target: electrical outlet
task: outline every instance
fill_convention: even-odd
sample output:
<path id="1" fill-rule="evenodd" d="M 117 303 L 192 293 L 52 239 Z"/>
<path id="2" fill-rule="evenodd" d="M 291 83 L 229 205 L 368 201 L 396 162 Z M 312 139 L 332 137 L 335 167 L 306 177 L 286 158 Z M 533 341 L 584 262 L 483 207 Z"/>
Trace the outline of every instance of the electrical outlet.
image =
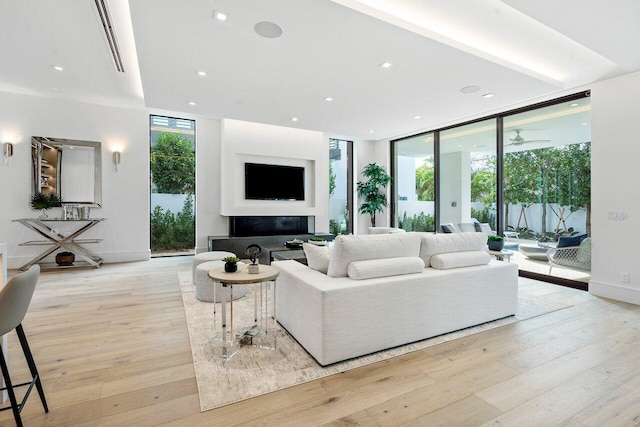
<path id="1" fill-rule="evenodd" d="M 621 282 L 625 283 L 629 283 L 629 273 L 627 272 L 622 272 L 621 275 Z"/>

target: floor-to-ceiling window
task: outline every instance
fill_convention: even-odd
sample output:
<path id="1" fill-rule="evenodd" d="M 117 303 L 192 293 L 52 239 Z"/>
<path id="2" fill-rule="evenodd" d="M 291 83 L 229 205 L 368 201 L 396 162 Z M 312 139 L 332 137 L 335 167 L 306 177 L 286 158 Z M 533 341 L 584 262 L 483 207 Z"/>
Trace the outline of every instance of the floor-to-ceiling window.
<path id="1" fill-rule="evenodd" d="M 540 274 L 549 274 L 556 277 L 582 281 L 589 281 L 590 256 L 586 255 L 588 241 L 583 243 L 584 238 L 590 237 L 590 98 L 580 98 L 504 117 L 504 207 L 505 229 L 509 237 L 505 245 L 514 251 L 520 270 Z M 580 247 L 581 243 L 582 249 L 549 252 L 549 249 L 568 245 Z M 549 256 L 561 256 L 559 266 L 551 268 Z"/>
<path id="2" fill-rule="evenodd" d="M 352 168 L 352 150 L 353 142 L 336 139 L 329 139 L 329 208 L 330 212 L 329 221 L 329 232 L 336 235 L 352 233 L 353 227 L 353 213 L 351 207 L 351 200 L 353 199 Z"/>
<path id="3" fill-rule="evenodd" d="M 395 225 L 408 231 L 435 231 L 435 176 L 434 145 L 433 132 L 403 139 L 394 142 L 393 147 L 394 170 L 392 204 L 395 217 Z"/>
<path id="4" fill-rule="evenodd" d="M 487 223 L 494 231 L 496 228 L 496 119 L 487 120 L 445 130 L 440 133 L 440 193 L 439 202 L 440 224 L 452 224 L 460 231 L 475 231 L 474 222 Z"/>
<path id="5" fill-rule="evenodd" d="M 150 115 L 150 192 L 151 246 L 152 256 L 193 254 L 195 245 L 195 211 L 194 207 L 195 179 L 195 121 L 192 120 Z"/>
<path id="6" fill-rule="evenodd" d="M 566 279 L 576 282 L 587 282 L 590 278 L 590 214 L 590 97 L 586 92 L 438 130 L 392 141 L 392 217 L 393 225 L 414 231 L 414 217 L 417 213 L 412 204 L 431 201 L 433 219 L 423 214 L 435 227 L 427 227 L 425 231 L 442 231 L 442 225 L 454 225 L 454 231 L 473 231 L 475 221 L 484 224 L 484 232 L 496 232 L 505 236 L 505 249 L 511 252 L 511 262 L 518 263 L 521 274 L 552 278 L 558 283 Z M 423 190 L 419 190 L 421 181 L 430 182 Z"/>

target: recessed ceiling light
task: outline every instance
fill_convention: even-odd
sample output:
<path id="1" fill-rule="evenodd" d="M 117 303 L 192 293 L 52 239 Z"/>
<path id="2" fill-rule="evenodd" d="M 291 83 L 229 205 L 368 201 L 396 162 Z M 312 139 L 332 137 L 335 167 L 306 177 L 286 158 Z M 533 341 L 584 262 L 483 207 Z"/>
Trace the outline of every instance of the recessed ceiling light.
<path id="1" fill-rule="evenodd" d="M 467 93 L 465 94 L 477 92 L 481 88 L 478 86 L 467 86 L 460 89 L 461 94 L 462 93 Z"/>
<path id="2" fill-rule="evenodd" d="M 190 101 L 189 100 L 188 105 L 192 106 L 196 106 L 197 105 L 196 102 L 192 101 Z"/>
<path id="3" fill-rule="evenodd" d="M 415 115 L 417 116 L 413 116 L 413 119 L 419 119 L 422 117 L 419 115 Z"/>
<path id="4" fill-rule="evenodd" d="M 572 107 L 575 107 L 579 105 L 578 103 L 573 103 L 568 106 Z"/>
<path id="5" fill-rule="evenodd" d="M 331 97 L 326 97 L 325 96 L 324 101 L 330 102 L 333 101 L 333 98 Z"/>
<path id="6" fill-rule="evenodd" d="M 52 65 L 52 68 L 57 71 L 64 71 L 64 68 L 62 66 L 58 65 Z"/>
<path id="7" fill-rule="evenodd" d="M 580 124 L 583 126 L 587 126 L 589 124 L 585 122 Z"/>
<path id="8" fill-rule="evenodd" d="M 380 62 L 379 67 L 384 68 L 390 68 L 393 64 L 389 62 L 385 61 L 381 63 Z"/>
<path id="9" fill-rule="evenodd" d="M 298 118 L 297 117 L 293 117 L 291 120 L 294 122 L 297 122 L 298 120 Z"/>
<path id="10" fill-rule="evenodd" d="M 213 18 L 218 20 L 224 22 L 228 20 L 228 14 L 225 13 L 221 11 L 215 10 L 213 12 Z"/>
<path id="11" fill-rule="evenodd" d="M 207 75 L 206 71 L 199 70 L 195 73 L 199 76 L 203 77 Z"/>
<path id="12" fill-rule="evenodd" d="M 259 35 L 266 38 L 276 38 L 280 37 L 283 33 L 282 28 L 276 24 L 272 22 L 264 21 L 265 22 L 260 22 L 254 25 L 254 31 Z"/>
<path id="13" fill-rule="evenodd" d="M 493 93 L 487 93 L 482 95 L 483 98 L 491 98 L 495 96 L 495 94 Z"/>
<path id="14" fill-rule="evenodd" d="M 374 130 L 369 130 L 368 133 L 372 133 L 370 134 L 374 133 Z"/>

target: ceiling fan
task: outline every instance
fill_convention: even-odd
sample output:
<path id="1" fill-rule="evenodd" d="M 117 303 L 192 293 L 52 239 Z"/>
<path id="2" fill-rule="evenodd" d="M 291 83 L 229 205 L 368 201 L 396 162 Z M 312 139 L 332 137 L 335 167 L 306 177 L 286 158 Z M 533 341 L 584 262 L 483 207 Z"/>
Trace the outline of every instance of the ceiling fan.
<path id="1" fill-rule="evenodd" d="M 525 140 L 519 133 L 523 130 L 521 129 L 515 129 L 516 135 L 515 137 L 511 138 L 508 139 L 513 142 L 509 144 L 504 145 L 507 146 L 513 145 L 518 146 L 522 145 L 526 143 L 534 143 L 551 142 L 551 140 Z"/>

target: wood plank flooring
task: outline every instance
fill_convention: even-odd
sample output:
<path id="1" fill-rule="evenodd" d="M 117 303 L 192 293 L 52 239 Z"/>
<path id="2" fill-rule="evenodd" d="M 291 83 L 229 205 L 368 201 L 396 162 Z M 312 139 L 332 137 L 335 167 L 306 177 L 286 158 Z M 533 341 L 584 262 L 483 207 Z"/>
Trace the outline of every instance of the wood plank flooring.
<path id="1" fill-rule="evenodd" d="M 191 257 L 175 257 L 134 263 L 108 264 L 96 270 L 69 270 L 43 273 L 24 324 L 47 394 L 50 412 L 45 415 L 36 394 L 31 395 L 23 413 L 26 426 L 145 426 L 149 425 L 190 426 L 239 425 L 274 426 L 358 425 L 367 426 L 585 426 L 640 426 L 640 307 L 599 298 L 578 290 L 522 279 L 520 284 L 540 296 L 570 303 L 573 307 L 478 334 L 200 414 L 198 396 L 177 272 L 191 269 Z M 15 335 L 9 335 L 10 367 L 16 381 L 28 375 Z M 10 411 L 0 412 L 0 426 L 14 426 Z"/>

